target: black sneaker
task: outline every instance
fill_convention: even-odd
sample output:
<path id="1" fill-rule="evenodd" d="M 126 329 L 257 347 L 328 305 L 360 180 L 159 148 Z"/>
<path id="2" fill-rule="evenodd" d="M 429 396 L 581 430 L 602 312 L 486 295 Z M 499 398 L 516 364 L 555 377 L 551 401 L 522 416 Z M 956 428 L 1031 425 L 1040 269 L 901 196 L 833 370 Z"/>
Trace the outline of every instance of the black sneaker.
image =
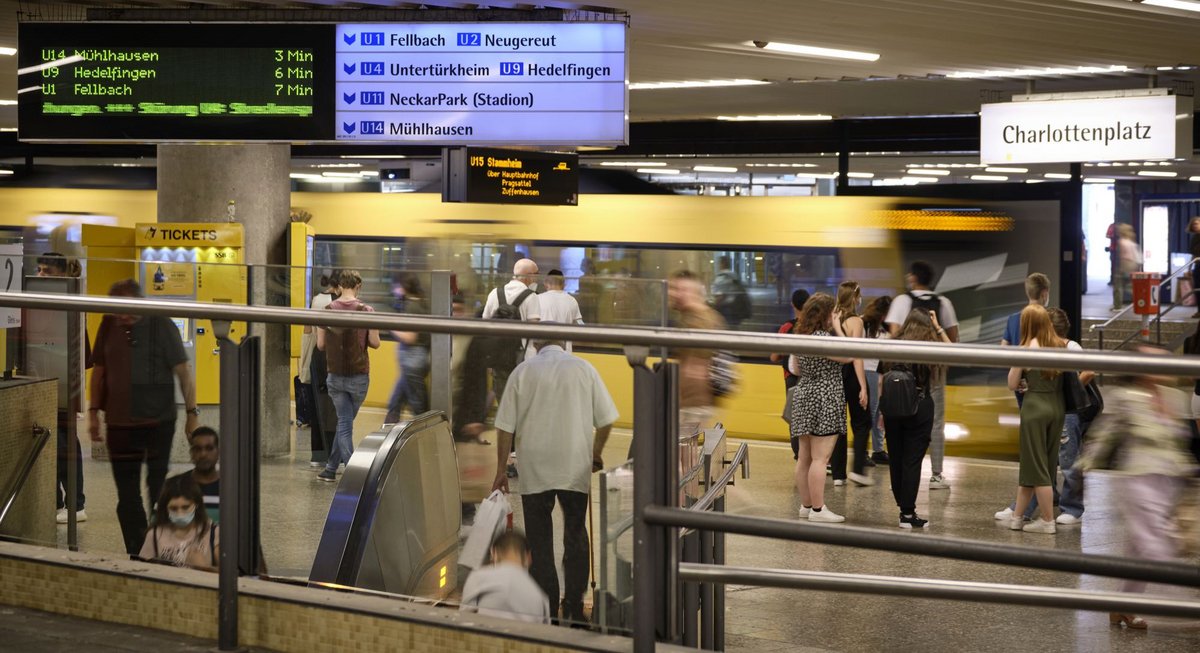
<path id="1" fill-rule="evenodd" d="M 877 463 L 870 457 L 866 457 L 863 463 L 864 467 L 876 467 Z"/>
<path id="2" fill-rule="evenodd" d="M 318 480 L 332 483 L 337 481 L 336 474 L 337 473 L 326 470 L 324 470 L 317 475 Z"/>
<path id="3" fill-rule="evenodd" d="M 901 514 L 899 518 L 899 527 L 903 529 L 923 529 L 929 524 L 928 520 L 921 519 L 915 512 L 911 515 L 907 515 Z"/>
<path id="4" fill-rule="evenodd" d="M 883 464 L 887 464 L 889 460 L 888 454 L 884 451 L 874 452 L 871 456 L 871 460 L 877 463 Z"/>

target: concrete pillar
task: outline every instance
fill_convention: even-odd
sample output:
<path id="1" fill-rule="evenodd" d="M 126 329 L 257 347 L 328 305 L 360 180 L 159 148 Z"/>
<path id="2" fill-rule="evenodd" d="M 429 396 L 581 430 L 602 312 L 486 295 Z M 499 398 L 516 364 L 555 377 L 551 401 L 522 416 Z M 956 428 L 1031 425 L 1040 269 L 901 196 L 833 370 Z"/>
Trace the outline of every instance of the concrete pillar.
<path id="1" fill-rule="evenodd" d="M 229 201 L 235 202 L 237 222 L 243 225 L 245 236 L 243 262 L 252 266 L 287 264 L 287 234 L 290 210 L 290 146 L 286 144 L 162 144 L 157 146 L 157 206 L 159 222 L 227 222 Z M 283 325 L 256 325 L 252 333 L 263 337 L 263 375 L 261 423 L 261 453 L 266 456 L 288 454 L 291 450 L 289 397 L 291 389 L 289 338 L 287 327 Z M 255 305 L 280 304 L 278 293 L 287 288 L 287 271 L 253 268 L 250 276 L 250 303 Z M 202 421 L 216 425 L 220 420 L 214 415 L 202 414 Z"/>

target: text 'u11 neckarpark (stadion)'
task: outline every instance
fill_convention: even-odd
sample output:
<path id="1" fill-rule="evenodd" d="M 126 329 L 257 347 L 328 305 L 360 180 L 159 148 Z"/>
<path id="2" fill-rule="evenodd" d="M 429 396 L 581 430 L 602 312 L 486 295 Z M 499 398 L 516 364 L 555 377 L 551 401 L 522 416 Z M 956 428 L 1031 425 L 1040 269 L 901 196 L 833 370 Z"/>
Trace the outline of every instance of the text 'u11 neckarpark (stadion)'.
<path id="1" fill-rule="evenodd" d="M 31 141 L 110 141 L 219 140 L 467 145 L 620 145 L 628 141 L 626 26 L 623 22 L 264 24 L 33 23 L 20 24 L 18 138 Z"/>

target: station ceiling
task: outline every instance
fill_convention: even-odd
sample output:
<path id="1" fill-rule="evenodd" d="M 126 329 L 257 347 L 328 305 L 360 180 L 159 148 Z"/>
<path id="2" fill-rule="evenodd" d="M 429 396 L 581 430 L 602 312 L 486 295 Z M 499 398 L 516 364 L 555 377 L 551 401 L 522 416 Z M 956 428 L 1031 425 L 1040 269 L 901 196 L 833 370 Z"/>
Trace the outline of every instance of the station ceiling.
<path id="1" fill-rule="evenodd" d="M 1172 86 L 1189 94 L 1199 77 L 1200 53 L 1195 36 L 1200 30 L 1200 13 L 1125 0 L 752 0 L 732 4 L 723 0 L 601 0 L 602 6 L 568 2 L 403 2 L 392 0 L 272 0 L 244 1 L 40 2 L 0 0 L 0 46 L 16 46 L 18 15 L 54 18 L 96 7 L 187 9 L 315 9 L 345 13 L 348 21 L 360 9 L 455 9 L 547 7 L 581 11 L 611 9 L 628 13 L 630 77 L 631 84 L 740 79 L 768 82 L 752 86 L 630 90 L 630 121 L 645 122 L 779 114 L 819 114 L 838 117 L 969 114 L 977 112 L 981 101 L 1006 101 L 1013 93 L 1067 91 Z M 806 45 L 879 54 L 874 62 L 801 56 L 761 50 L 752 41 Z M 16 57 L 0 56 L 0 100 L 16 98 Z M 0 128 L 16 126 L 16 107 L 0 106 Z M 1059 69 L 1059 74 L 1032 74 L 1031 69 Z M 1021 73 L 985 76 L 988 70 Z"/>

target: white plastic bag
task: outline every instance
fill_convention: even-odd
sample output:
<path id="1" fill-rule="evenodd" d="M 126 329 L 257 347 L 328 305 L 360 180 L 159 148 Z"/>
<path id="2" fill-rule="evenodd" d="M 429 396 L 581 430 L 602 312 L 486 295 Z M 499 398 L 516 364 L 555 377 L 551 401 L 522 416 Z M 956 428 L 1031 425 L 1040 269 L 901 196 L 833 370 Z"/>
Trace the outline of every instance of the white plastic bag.
<path id="1" fill-rule="evenodd" d="M 459 556 L 459 564 L 473 570 L 483 566 L 493 541 L 506 529 L 509 516 L 512 512 L 507 495 L 496 489 L 479 505 L 472 528 Z"/>

